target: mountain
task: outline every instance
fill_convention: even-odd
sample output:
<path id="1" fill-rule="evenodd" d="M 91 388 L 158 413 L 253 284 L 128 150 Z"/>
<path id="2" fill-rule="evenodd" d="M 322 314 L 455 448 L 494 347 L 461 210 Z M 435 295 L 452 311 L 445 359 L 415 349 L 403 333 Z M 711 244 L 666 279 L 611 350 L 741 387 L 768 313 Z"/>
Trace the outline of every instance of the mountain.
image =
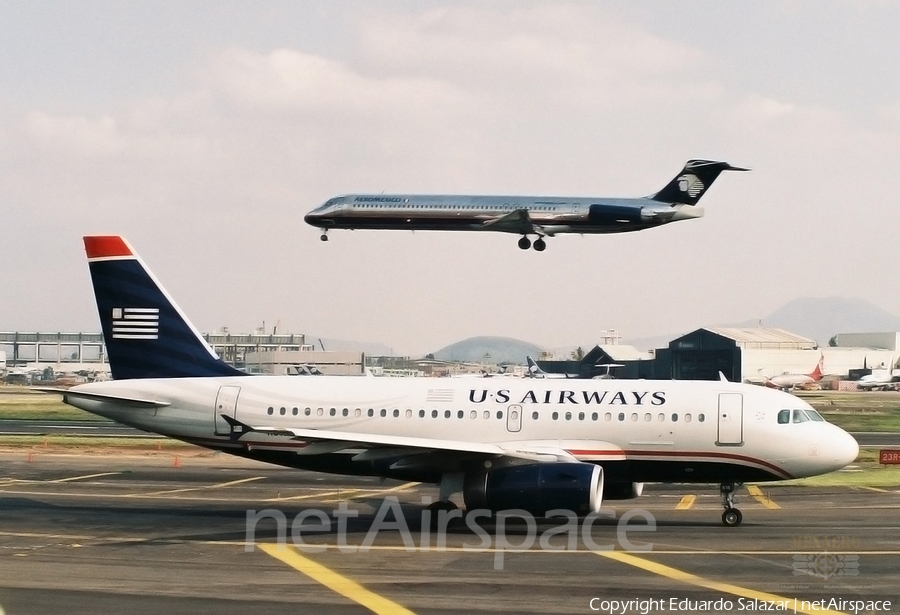
<path id="1" fill-rule="evenodd" d="M 762 319 L 754 319 L 736 323 L 709 325 L 714 326 L 752 328 L 760 325 L 778 328 L 816 340 L 821 347 L 827 345 L 830 338 L 838 333 L 877 332 L 900 331 L 900 318 L 864 300 L 857 298 L 827 297 L 807 297 L 793 300 Z M 679 333 L 629 340 L 625 342 L 641 349 L 666 347 L 670 341 L 690 331 L 684 331 Z"/>
<path id="2" fill-rule="evenodd" d="M 828 340 L 837 333 L 900 331 L 900 318 L 860 298 L 823 297 L 821 298 L 801 298 L 791 301 L 763 319 L 763 325 L 780 328 L 817 340 L 821 346 L 828 345 Z M 756 326 L 757 322 L 753 321 L 750 325 L 745 324 L 740 326 Z"/>
<path id="3" fill-rule="evenodd" d="M 447 361 L 505 363 L 524 364 L 526 355 L 537 357 L 542 350 L 539 346 L 519 340 L 503 337 L 483 336 L 470 338 L 447 346 L 433 353 L 435 359 Z M 489 354 L 490 360 L 486 360 L 485 356 Z"/>

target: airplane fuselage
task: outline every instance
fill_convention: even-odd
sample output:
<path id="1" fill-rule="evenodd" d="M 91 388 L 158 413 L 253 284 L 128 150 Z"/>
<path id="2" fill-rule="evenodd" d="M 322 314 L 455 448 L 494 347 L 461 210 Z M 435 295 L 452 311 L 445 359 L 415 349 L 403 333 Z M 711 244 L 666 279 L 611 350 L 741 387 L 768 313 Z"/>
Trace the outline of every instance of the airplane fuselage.
<path id="1" fill-rule="evenodd" d="M 808 404 L 789 394 L 753 386 L 723 382 L 503 379 L 405 379 L 338 377 L 299 378 L 258 376 L 250 377 L 148 379 L 95 383 L 77 386 L 71 391 L 155 400 L 167 404 L 157 408 L 128 408 L 116 403 L 72 397 L 66 402 L 120 422 L 225 452 L 287 466 L 329 472 L 439 482 L 444 472 L 465 472 L 483 468 L 484 456 L 442 455 L 441 451 L 424 451 L 418 456 L 408 450 L 377 449 L 377 454 L 343 443 L 315 442 L 257 431 L 235 437 L 222 414 L 246 424 L 337 432 L 501 444 L 506 449 L 540 450 L 541 446 L 563 449 L 578 460 L 602 465 L 609 482 L 676 481 L 680 482 L 765 481 L 815 475 L 839 469 L 854 459 L 859 449 L 852 437 L 832 424 L 815 420 L 783 423 L 777 417 L 785 410 L 813 411 Z"/>
<path id="2" fill-rule="evenodd" d="M 679 220 L 703 217 L 703 209 L 697 206 L 663 203 L 647 198 L 600 198 L 566 197 L 439 195 L 359 195 L 335 196 L 305 216 L 306 223 L 324 229 L 462 230 L 467 231 L 479 230 L 526 234 L 534 231 L 511 219 L 503 220 L 518 212 L 526 212 L 530 223 L 539 227 L 541 234 L 552 235 L 559 233 L 610 233 L 640 230 Z"/>

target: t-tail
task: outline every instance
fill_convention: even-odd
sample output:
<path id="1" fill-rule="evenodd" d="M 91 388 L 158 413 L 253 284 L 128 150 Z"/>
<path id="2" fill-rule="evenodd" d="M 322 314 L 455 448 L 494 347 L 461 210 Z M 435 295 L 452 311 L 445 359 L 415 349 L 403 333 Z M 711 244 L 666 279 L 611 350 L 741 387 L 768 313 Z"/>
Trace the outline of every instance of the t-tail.
<path id="1" fill-rule="evenodd" d="M 722 171 L 730 170 L 737 171 L 748 171 L 749 169 L 732 166 L 725 162 L 702 160 L 689 160 L 685 165 L 682 171 L 661 190 L 657 193 L 649 197 L 656 201 L 691 205 L 695 205 L 718 177 Z"/>
<path id="2" fill-rule="evenodd" d="M 117 380 L 131 379 L 228 376 L 241 376 L 246 374 L 224 363 L 214 352 L 174 302 L 124 238 L 117 236 L 85 236 L 84 241 L 112 377 Z"/>

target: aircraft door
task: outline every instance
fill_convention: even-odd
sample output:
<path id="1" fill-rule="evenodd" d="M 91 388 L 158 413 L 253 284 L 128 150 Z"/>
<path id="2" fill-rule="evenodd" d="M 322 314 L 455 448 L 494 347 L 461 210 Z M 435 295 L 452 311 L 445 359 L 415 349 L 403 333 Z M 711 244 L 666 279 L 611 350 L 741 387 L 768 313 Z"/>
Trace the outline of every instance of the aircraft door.
<path id="1" fill-rule="evenodd" d="M 521 405 L 510 405 L 507 410 L 507 429 L 511 432 L 520 432 L 522 425 L 522 409 Z"/>
<path id="2" fill-rule="evenodd" d="M 236 418 L 237 403 L 241 387 L 232 385 L 225 385 L 219 387 L 214 409 L 215 435 L 230 435 L 231 431 L 229 424 L 222 417 L 223 414 L 232 418 Z"/>
<path id="3" fill-rule="evenodd" d="M 739 393 L 720 393 L 718 403 L 718 430 L 717 445 L 732 446 L 738 446 L 743 444 L 742 433 L 743 403 L 743 395 Z"/>

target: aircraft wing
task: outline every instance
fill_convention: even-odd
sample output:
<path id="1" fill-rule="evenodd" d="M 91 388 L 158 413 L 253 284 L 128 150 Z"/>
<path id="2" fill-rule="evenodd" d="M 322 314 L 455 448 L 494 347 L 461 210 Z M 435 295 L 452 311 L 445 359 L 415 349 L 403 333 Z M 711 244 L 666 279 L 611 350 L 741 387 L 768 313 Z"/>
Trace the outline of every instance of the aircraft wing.
<path id="1" fill-rule="evenodd" d="M 497 444 L 406 436 L 360 433 L 315 429 L 264 427 L 249 426 L 225 415 L 220 415 L 232 426 L 232 438 L 239 439 L 248 433 L 254 432 L 272 436 L 280 436 L 315 443 L 330 443 L 325 447 L 315 447 L 315 450 L 324 450 L 335 451 L 350 448 L 365 448 L 370 450 L 359 454 L 358 457 L 371 457 L 379 449 L 386 449 L 393 455 L 404 456 L 437 452 L 471 454 L 497 458 L 504 457 L 540 462 L 574 462 L 578 461 L 572 454 L 562 448 L 513 444 Z"/>
<path id="2" fill-rule="evenodd" d="M 486 230 L 491 230 L 514 233 L 523 235 L 530 234 L 543 234 L 538 227 L 534 225 L 527 210 L 525 209 L 517 209 L 504 215 L 486 220 L 482 223 L 482 227 Z"/>

